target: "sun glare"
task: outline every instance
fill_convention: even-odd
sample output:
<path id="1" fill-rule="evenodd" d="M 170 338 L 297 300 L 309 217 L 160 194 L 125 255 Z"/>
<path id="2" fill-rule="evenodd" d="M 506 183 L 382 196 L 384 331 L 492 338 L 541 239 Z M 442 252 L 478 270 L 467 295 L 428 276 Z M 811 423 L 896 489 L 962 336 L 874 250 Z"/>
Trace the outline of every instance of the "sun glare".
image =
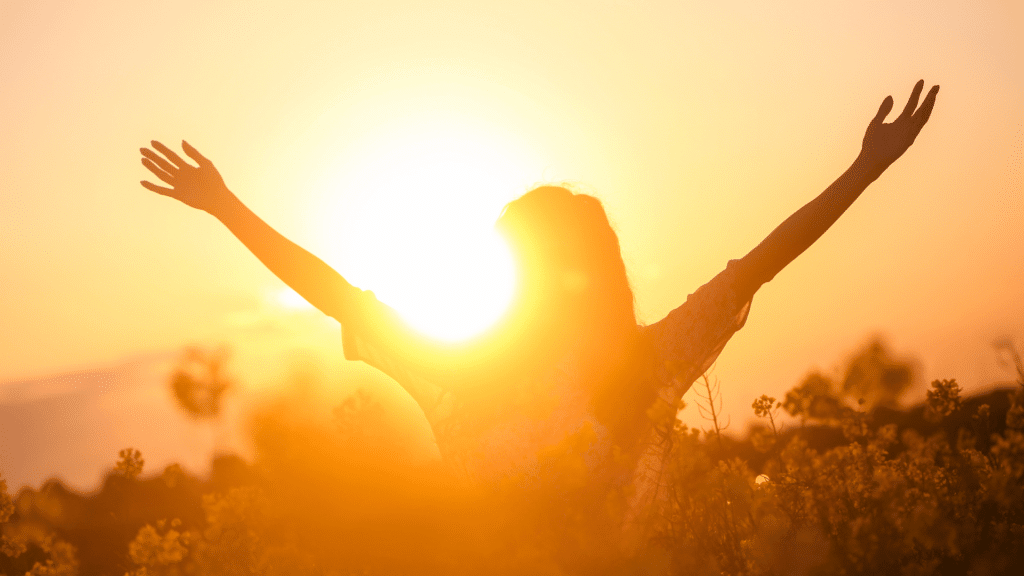
<path id="1" fill-rule="evenodd" d="M 305 310 L 313 308 L 305 299 L 291 288 L 285 287 L 276 292 L 274 298 L 278 305 L 286 309 L 299 310 Z"/>
<path id="2" fill-rule="evenodd" d="M 485 330 L 503 315 L 513 295 L 515 274 L 509 250 L 493 225 L 505 204 L 524 192 L 540 172 L 529 165 L 521 149 L 483 130 L 441 122 L 404 125 L 401 130 L 382 134 L 360 146 L 358 154 L 341 162 L 338 174 L 325 183 L 323 192 L 328 195 L 326 204 L 335 206 L 322 216 L 329 241 L 336 251 L 339 269 L 354 285 L 373 291 L 380 300 L 396 309 L 413 327 L 433 337 L 448 341 L 464 340 Z"/>

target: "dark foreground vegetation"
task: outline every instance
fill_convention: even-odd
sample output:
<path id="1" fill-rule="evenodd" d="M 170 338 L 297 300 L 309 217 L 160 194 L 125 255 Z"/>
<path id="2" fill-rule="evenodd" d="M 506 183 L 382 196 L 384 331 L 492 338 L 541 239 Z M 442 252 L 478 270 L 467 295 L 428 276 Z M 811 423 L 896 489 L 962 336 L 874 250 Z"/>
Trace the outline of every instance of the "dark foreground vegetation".
<path id="1" fill-rule="evenodd" d="M 623 495 L 589 491 L 581 463 L 559 454 L 550 455 L 553 482 L 543 488 L 510 486 L 485 491 L 463 485 L 436 462 L 414 458 L 395 432 L 394 418 L 368 392 L 358 392 L 336 408 L 330 422 L 310 416 L 309 399 L 293 395 L 255 412 L 249 424 L 256 454 L 251 463 L 230 455 L 216 458 L 208 479 L 195 478 L 174 464 L 155 476 L 142 476 L 144 455 L 126 448 L 98 492 L 82 496 L 54 480 L 11 496 L 0 478 L 0 575 L 177 575 L 576 574 L 1015 574 L 1024 564 L 1024 369 L 1018 356 L 1009 348 L 1018 375 L 1014 386 L 963 399 L 955 380 L 933 381 L 924 404 L 901 410 L 898 399 L 911 383 L 911 365 L 894 359 L 876 342 L 857 355 L 841 380 L 813 373 L 780 400 L 763 396 L 752 403 L 760 422 L 740 440 L 723 434 L 714 380 L 698 380 L 698 407 L 708 420 L 706 431 L 675 424 L 667 505 L 658 511 L 642 544 L 630 548 L 610 544 L 599 517 L 617 514 Z M 184 409 L 197 416 L 214 416 L 221 391 L 214 365 L 206 385 L 180 371 L 171 383 Z M 785 427 L 778 422 L 783 410 L 792 417 Z"/>

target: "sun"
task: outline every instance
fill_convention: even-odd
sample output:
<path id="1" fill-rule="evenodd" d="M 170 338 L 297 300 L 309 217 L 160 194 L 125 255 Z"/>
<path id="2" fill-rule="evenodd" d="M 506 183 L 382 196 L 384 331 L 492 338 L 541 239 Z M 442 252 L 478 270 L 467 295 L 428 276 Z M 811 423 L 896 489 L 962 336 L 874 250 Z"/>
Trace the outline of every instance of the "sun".
<path id="1" fill-rule="evenodd" d="M 453 342 L 470 338 L 494 324 L 510 306 L 515 284 L 515 271 L 508 247 L 493 226 L 505 204 L 525 192 L 540 172 L 524 149 L 496 131 L 449 120 L 406 124 L 362 141 L 358 152 L 339 164 L 338 172 L 328 177 L 323 190 L 328 208 L 320 217 L 339 272 L 357 287 L 374 291 L 378 299 L 396 309 L 411 326 L 436 339 Z"/>

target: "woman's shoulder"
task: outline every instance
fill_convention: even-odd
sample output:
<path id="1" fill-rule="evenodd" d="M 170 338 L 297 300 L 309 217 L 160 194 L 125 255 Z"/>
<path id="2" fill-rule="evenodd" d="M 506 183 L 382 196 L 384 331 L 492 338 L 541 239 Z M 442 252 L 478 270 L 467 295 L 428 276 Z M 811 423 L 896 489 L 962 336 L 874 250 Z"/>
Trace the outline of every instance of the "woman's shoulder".
<path id="1" fill-rule="evenodd" d="M 714 361 L 732 335 L 744 325 L 749 311 L 751 300 L 742 289 L 742 260 L 731 260 L 723 271 L 689 295 L 684 303 L 670 312 L 662 320 L 641 328 L 641 335 L 652 354 L 656 366 L 667 368 L 658 372 L 671 381 L 680 378 L 691 381 L 684 383 L 685 388 Z"/>
<path id="2" fill-rule="evenodd" d="M 662 319 L 652 324 L 639 327 L 641 332 L 648 340 L 655 340 L 668 336 L 706 329 L 708 324 L 726 322 L 731 324 L 735 323 L 738 313 L 749 307 L 750 299 L 743 294 L 741 280 L 743 272 L 743 262 L 735 259 L 729 261 L 724 269 L 712 279 L 689 294 L 684 303 L 672 310 Z"/>

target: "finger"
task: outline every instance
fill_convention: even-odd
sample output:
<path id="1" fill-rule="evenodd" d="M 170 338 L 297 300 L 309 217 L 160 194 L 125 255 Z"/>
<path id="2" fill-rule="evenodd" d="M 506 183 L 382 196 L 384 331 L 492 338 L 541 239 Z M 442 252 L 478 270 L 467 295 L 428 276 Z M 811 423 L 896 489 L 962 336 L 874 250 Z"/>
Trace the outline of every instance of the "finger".
<path id="1" fill-rule="evenodd" d="M 142 164 L 154 174 L 158 178 L 164 182 L 173 186 L 175 186 L 174 177 L 163 170 L 150 160 L 147 158 L 142 158 Z"/>
<path id="2" fill-rule="evenodd" d="M 200 166 L 207 166 L 213 164 L 207 159 L 201 153 L 183 139 L 182 144 L 182 148 L 184 152 Z"/>
<path id="3" fill-rule="evenodd" d="M 921 131 L 920 130 L 928 120 L 934 106 L 937 94 L 939 90 L 939 86 L 935 85 L 930 90 L 923 102 L 920 108 L 913 116 L 912 120 L 915 127 L 916 131 Z"/>
<path id="4" fill-rule="evenodd" d="M 910 118 L 913 114 L 917 107 L 920 95 L 924 84 L 923 80 L 919 80 L 915 85 L 911 95 L 903 111 L 899 117 L 899 119 L 903 119 Z"/>
<path id="5" fill-rule="evenodd" d="M 147 181 L 140 181 L 140 184 L 145 188 L 152 191 L 162 195 L 168 196 L 172 196 L 172 189 L 162 187 L 151 183 Z"/>
<path id="6" fill-rule="evenodd" d="M 871 121 L 870 125 L 874 126 L 882 123 L 893 107 L 893 99 L 891 96 L 887 96 L 883 101 L 876 115 Z"/>
<path id="7" fill-rule="evenodd" d="M 154 140 L 151 143 L 154 148 L 165 156 L 174 164 L 179 168 L 194 168 L 173 151 L 161 143 Z"/>
<path id="8" fill-rule="evenodd" d="M 174 167 L 168 162 L 154 152 L 146 148 L 141 148 L 140 151 L 142 155 L 150 160 L 167 173 L 172 173 L 177 172 L 177 168 Z"/>

